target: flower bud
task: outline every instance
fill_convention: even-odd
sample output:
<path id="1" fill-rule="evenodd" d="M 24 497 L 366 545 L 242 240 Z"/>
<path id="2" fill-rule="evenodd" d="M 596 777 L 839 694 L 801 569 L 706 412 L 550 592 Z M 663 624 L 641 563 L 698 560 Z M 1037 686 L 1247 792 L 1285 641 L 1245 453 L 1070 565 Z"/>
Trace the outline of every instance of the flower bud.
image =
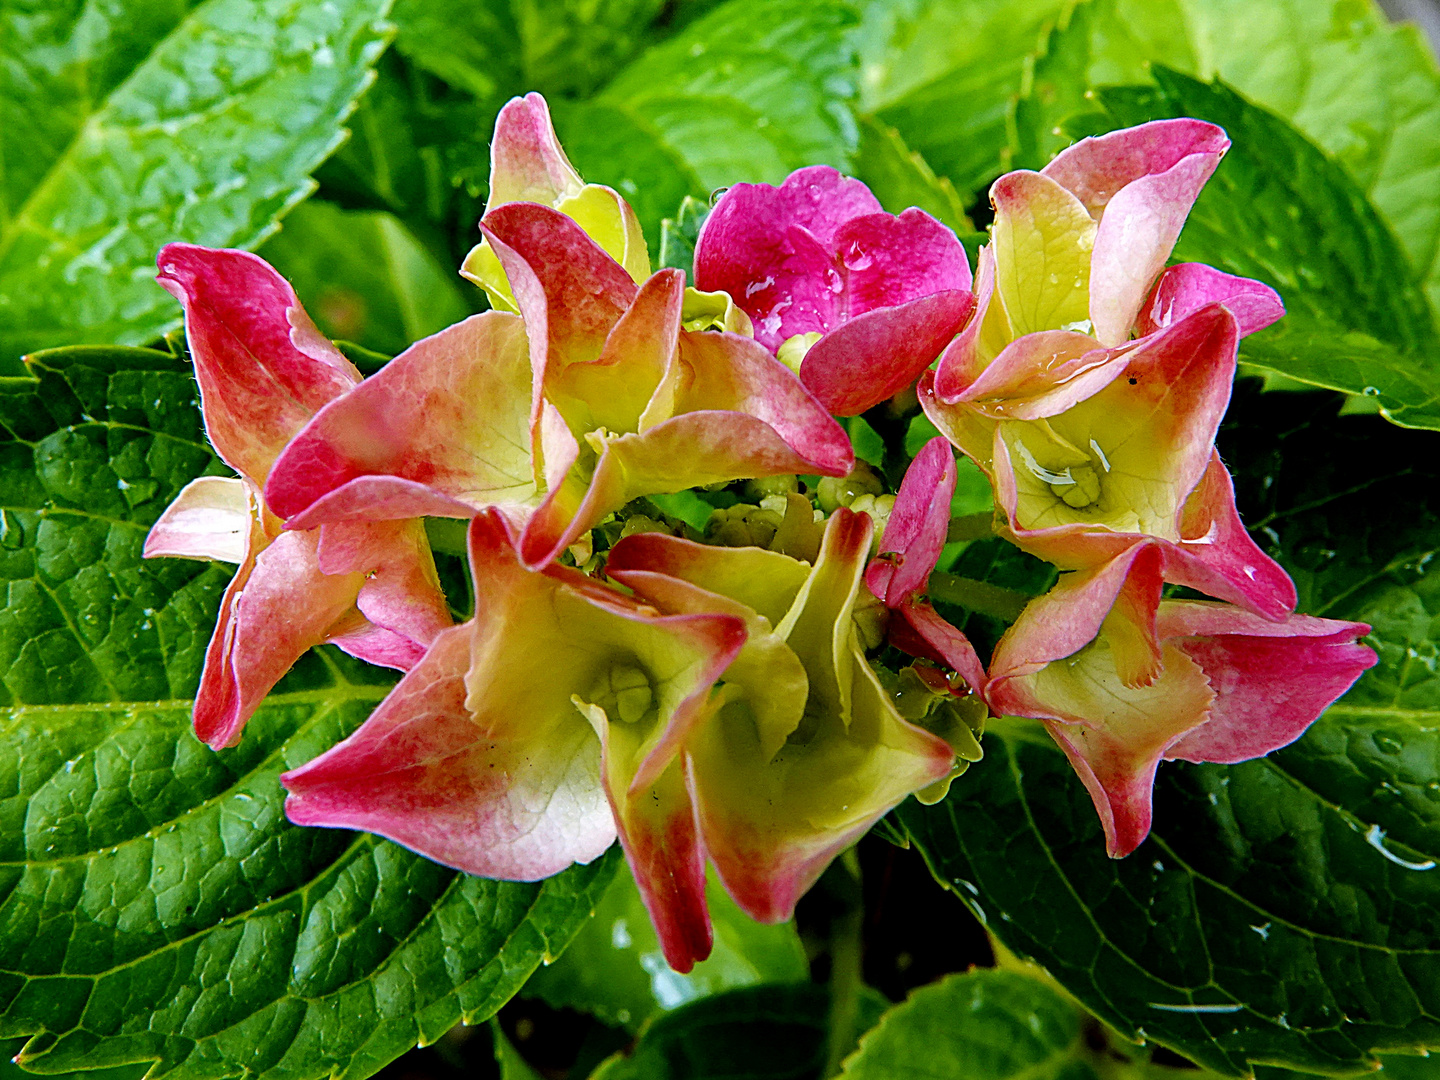
<path id="1" fill-rule="evenodd" d="M 854 470 L 844 478 L 824 477 L 820 479 L 817 490 L 819 507 L 828 514 L 842 506 L 848 507 L 862 494 L 880 495 L 884 490 L 884 483 L 873 468 L 863 461 L 857 461 Z"/>

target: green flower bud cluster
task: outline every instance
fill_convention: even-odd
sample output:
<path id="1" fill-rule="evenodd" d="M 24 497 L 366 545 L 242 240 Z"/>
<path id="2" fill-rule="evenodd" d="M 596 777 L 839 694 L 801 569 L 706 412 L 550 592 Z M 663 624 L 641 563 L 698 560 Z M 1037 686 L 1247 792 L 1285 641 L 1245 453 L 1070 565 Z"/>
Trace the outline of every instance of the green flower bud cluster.
<path id="1" fill-rule="evenodd" d="M 901 716 L 945 740 L 956 754 L 956 763 L 947 777 L 915 793 L 917 800 L 931 806 L 945 797 L 952 781 L 983 756 L 980 741 L 989 712 L 979 695 L 971 694 L 956 674 L 950 676 L 921 660 L 893 674 L 882 668 L 877 673 Z"/>

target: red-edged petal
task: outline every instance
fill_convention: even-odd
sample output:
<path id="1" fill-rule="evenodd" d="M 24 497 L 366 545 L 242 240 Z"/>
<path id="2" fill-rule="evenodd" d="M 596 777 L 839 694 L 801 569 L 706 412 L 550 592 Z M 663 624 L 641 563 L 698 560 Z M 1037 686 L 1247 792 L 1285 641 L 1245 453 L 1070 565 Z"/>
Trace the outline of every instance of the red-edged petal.
<path id="1" fill-rule="evenodd" d="M 942 664 L 961 675 L 973 692 L 982 693 L 987 685 L 987 675 L 975 649 L 964 633 L 940 616 L 929 602 L 911 597 L 896 610 L 903 622 L 891 622 L 889 634 L 890 642 L 910 655 L 927 658 Z"/>
<path id="2" fill-rule="evenodd" d="M 1094 338 L 1074 331 L 1050 330 L 1026 334 L 1006 346 L 958 397 L 957 401 L 974 406 L 988 416 L 1018 419 L 1038 419 L 1054 416 L 1102 390 L 1124 371 L 1123 359 L 1132 348 L 1107 349 L 1098 347 Z"/>
<path id="3" fill-rule="evenodd" d="M 567 158 L 556 136 L 545 98 L 533 92 L 510 100 L 498 113 L 490 148 L 491 164 L 487 212 L 505 203 L 522 201 L 553 205 L 561 199 L 579 194 L 585 183 Z"/>
<path id="4" fill-rule="evenodd" d="M 615 840 L 616 830 L 600 778 L 600 748 L 591 729 L 574 709 L 557 717 L 530 708 L 467 707 L 466 674 L 471 662 L 472 623 L 440 633 L 422 661 L 406 675 L 357 732 L 321 756 L 281 777 L 289 791 L 286 814 L 296 824 L 351 828 L 377 833 L 435 860 L 481 876 L 511 880 L 537 880 L 597 857 Z"/>
<path id="5" fill-rule="evenodd" d="M 511 203 L 490 211 L 480 223 L 509 279 L 528 332 L 537 390 L 543 385 L 547 369 L 598 359 L 613 327 L 635 298 L 637 286 L 625 269 L 592 240 L 574 220 L 552 208 L 531 203 Z"/>
<path id="6" fill-rule="evenodd" d="M 832 414 L 846 416 L 857 415 L 908 387 L 942 352 L 974 309 L 974 297 L 968 291 L 941 291 L 896 306 L 876 308 L 840 325 L 821 338 L 807 353 L 800 368 L 801 379 Z"/>
<path id="7" fill-rule="evenodd" d="M 157 258 L 159 283 L 180 301 L 185 311 L 187 337 L 200 388 L 206 431 L 217 453 L 239 473 L 262 486 L 273 462 L 289 439 L 326 403 L 361 380 L 353 366 L 312 324 L 291 287 L 267 262 L 250 253 L 175 243 L 163 248 Z"/>
<path id="8" fill-rule="evenodd" d="M 924 591 L 946 539 L 950 517 L 950 507 L 957 476 L 954 456 L 947 441 L 941 436 L 928 441 L 915 457 L 902 480 L 883 535 L 879 553 L 866 570 L 865 581 L 872 593 L 890 607 L 897 607 L 916 593 Z"/>
<path id="9" fill-rule="evenodd" d="M 1269 619 L 1281 619 L 1294 610 L 1298 598 L 1294 583 L 1284 569 L 1258 547 L 1239 518 L 1231 479 L 1217 452 L 1212 451 L 1205 473 L 1185 503 L 1180 521 L 1180 542 L 1166 546 L 1166 578 L 1243 607 Z"/>
<path id="10" fill-rule="evenodd" d="M 688 378 L 676 393 L 675 414 L 704 410 L 728 410 L 752 416 L 769 426 L 808 466 L 803 471 L 842 477 L 854 469 L 854 455 L 848 437 L 796 375 L 751 339 L 732 333 L 686 333 L 681 336 L 681 362 L 686 366 Z"/>
<path id="11" fill-rule="evenodd" d="M 1175 600 L 1160 606 L 1159 632 L 1176 643 L 1204 671 L 1216 696 L 1207 722 L 1170 747 L 1165 757 L 1196 762 L 1233 763 L 1260 757 L 1295 740 L 1331 704 L 1352 686 L 1359 676 L 1378 661 L 1376 653 L 1356 641 L 1371 631 L 1367 624 L 1292 615 L 1277 623 L 1223 604 Z"/>
<path id="12" fill-rule="evenodd" d="M 308 649 L 359 623 L 354 608 L 355 598 L 364 580 L 362 574 L 326 575 L 320 571 L 316 548 L 318 533 L 284 532 L 240 567 L 225 596 L 207 655 L 194 707 L 195 735 L 216 750 L 237 743 L 244 725 L 273 686 Z"/>
<path id="13" fill-rule="evenodd" d="M 538 502 L 531 451 L 531 374 L 524 323 L 516 316 L 489 311 L 467 319 L 413 345 L 348 394 L 326 406 L 281 454 L 266 489 L 267 504 L 294 527 L 308 528 L 326 522 L 404 518 L 423 515 L 466 516 L 484 506 L 497 505 L 518 513 Z"/>
<path id="14" fill-rule="evenodd" d="M 1208 152 L 1186 156 L 1165 172 L 1142 177 L 1125 186 L 1109 201 L 1096 234 L 1090 274 L 1090 315 L 1096 337 L 1105 345 L 1116 346 L 1128 340 L 1143 301 L 1169 257 L 1196 197 L 1219 163 L 1220 153 Z"/>
<path id="15" fill-rule="evenodd" d="M 1081 140 L 1060 153 L 1042 171 L 1077 196 L 1096 218 L 1100 217 L 1114 196 L 1127 185 L 1145 176 L 1163 173 L 1188 156 L 1201 155 L 1219 159 L 1231 145 L 1222 128 L 1200 120 L 1181 118 L 1155 121 Z"/>
<path id="16" fill-rule="evenodd" d="M 994 711 L 1016 713 L 1017 701 L 1008 696 L 1016 692 L 1009 681 L 1034 673 L 1052 662 L 1074 655 L 1098 636 L 1107 618 L 1116 610 L 1135 632 L 1121 644 L 1139 647 L 1129 667 L 1152 666 L 1159 662 L 1160 646 L 1155 613 L 1163 585 L 1161 548 L 1154 542 L 1138 542 L 1118 556 L 1096 568 L 1064 574 L 1050 592 L 1028 603 L 1021 615 L 996 644 L 989 671 L 990 684 L 987 695 Z"/>
<path id="17" fill-rule="evenodd" d="M 1201 263 L 1183 263 L 1168 268 L 1162 272 L 1153 290 L 1141 308 L 1136 326 L 1142 336 L 1164 329 L 1211 303 L 1222 303 L 1235 317 L 1242 337 L 1271 325 L 1286 313 L 1279 294 L 1262 282 L 1225 273 Z"/>

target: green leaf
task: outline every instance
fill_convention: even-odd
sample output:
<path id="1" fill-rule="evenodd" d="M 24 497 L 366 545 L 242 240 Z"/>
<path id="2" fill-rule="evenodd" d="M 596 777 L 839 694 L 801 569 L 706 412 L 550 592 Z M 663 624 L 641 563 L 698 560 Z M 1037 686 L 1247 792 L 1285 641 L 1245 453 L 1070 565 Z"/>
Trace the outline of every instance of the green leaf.
<path id="1" fill-rule="evenodd" d="M 897 214 L 912 206 L 922 209 L 959 234 L 973 233 L 974 228 L 950 180 L 936 175 L 922 155 L 909 149 L 898 131 L 869 117 L 860 120 L 860 142 L 855 161 L 855 175 L 868 186 L 887 211 Z"/>
<path id="2" fill-rule="evenodd" d="M 659 267 L 681 269 L 686 273 L 687 281 L 694 283 L 694 254 L 700 230 L 709 213 L 709 206 L 687 195 L 682 201 L 675 218 L 662 218 L 659 253 Z"/>
<path id="3" fill-rule="evenodd" d="M 897 130 L 909 148 L 920 153 L 933 170 L 953 182 L 962 205 L 968 205 L 980 188 L 1007 168 L 1009 152 L 1009 115 L 1012 99 L 1020 93 L 1028 58 L 1034 53 L 1065 6 L 1060 0 L 912 0 L 904 4 L 871 0 L 857 40 L 860 53 L 860 111 Z"/>
<path id="4" fill-rule="evenodd" d="M 763 983 L 804 981 L 809 975 L 804 949 L 792 923 L 775 926 L 759 924 L 743 913 L 712 878 L 706 892 L 714 934 L 714 952 L 688 975 L 677 974 L 665 963 L 659 942 L 629 871 L 620 871 L 589 921 L 557 962 L 534 973 L 523 993 L 539 997 L 555 1008 L 572 1007 L 592 1014 L 606 1022 L 635 1031 L 651 1016 L 719 992 Z"/>
<path id="5" fill-rule="evenodd" d="M 1255 1061 L 1330 1074 L 1364 1070 L 1377 1052 L 1404 1052 L 1440 1041 L 1440 630 L 1432 613 L 1439 610 L 1440 481 L 1430 433 L 1399 430 L 1372 416 L 1335 417 L 1334 395 L 1265 395 L 1240 387 L 1219 447 L 1237 471 L 1241 512 L 1298 581 L 1302 611 L 1369 622 L 1380 662 L 1296 743 L 1265 758 L 1228 767 L 1164 764 L 1158 774 L 1153 835 L 1133 856 L 1115 862 L 1106 858 L 1099 823 L 1087 793 L 1042 729 L 1020 721 L 997 721 L 986 729 L 986 755 L 936 808 L 904 805 L 897 814 L 939 879 L 965 901 L 1007 947 L 1037 960 L 1090 1010 L 1128 1036 L 1144 1036 L 1225 1074 L 1239 1076 Z"/>
<path id="6" fill-rule="evenodd" d="M 109 347 L 83 347 L 33 354 L 30 367 L 36 378 L 0 378 L 0 583 L 0 705 L 165 700 L 192 696 L 222 592 L 232 573 L 227 567 L 187 560 L 140 560 L 141 547 L 149 527 L 184 485 L 198 474 L 227 472 L 204 441 L 193 374 L 186 360 L 156 350 Z"/>
<path id="7" fill-rule="evenodd" d="M 848 418 L 844 423 L 857 458 L 879 468 L 883 465 L 886 447 L 883 439 L 863 417 L 858 415 Z"/>
<path id="8" fill-rule="evenodd" d="M 500 1080 L 541 1080 L 540 1076 L 524 1059 L 505 1035 L 497 1020 L 492 1019 L 490 1023 L 495 1063 L 499 1066 Z"/>
<path id="9" fill-rule="evenodd" d="M 81 347 L 32 355 L 33 378 L 0 378 L 0 596 L 0 1041 L 26 1037 L 21 1065 L 38 1073 L 122 1069 L 107 1080 L 137 1080 L 145 1062 L 176 1078 L 367 1076 L 419 1040 L 433 1040 L 460 1019 L 483 1020 L 518 989 L 543 958 L 557 956 L 601 897 L 618 860 L 612 856 L 537 884 L 491 882 L 458 874 L 373 836 L 289 826 L 278 774 L 310 759 L 355 728 L 388 690 L 394 676 L 328 649 L 305 656 L 255 715 L 239 747 L 215 754 L 190 734 L 191 697 L 229 568 L 188 560 L 139 558 L 146 529 L 183 484 L 199 473 L 224 471 L 203 441 L 191 367 L 182 357 L 151 349 Z"/>
<path id="10" fill-rule="evenodd" d="M 895 1077 L 960 1077 L 978 1080 L 1096 1080 L 1082 1026 L 1083 1014 L 1061 995 L 1038 980 L 1012 971 L 977 970 L 950 976 L 915 991 L 907 1001 L 890 1009 L 860 1041 L 859 1049 L 846 1061 L 842 1076 L 854 1080 L 888 1080 Z"/>
<path id="11" fill-rule="evenodd" d="M 593 1080 L 818 1080 L 825 1060 L 829 996 L 824 987 L 807 984 L 745 988 L 705 998 L 655 1019 L 629 1054 L 617 1054 L 594 1073 Z M 882 996 L 868 989 L 861 995 L 858 1030 L 864 1031 L 874 1024 L 887 1005 Z"/>
<path id="12" fill-rule="evenodd" d="M 1415 25 L 1395 25 L 1369 0 L 1277 0 L 1262 4 L 1238 0 L 1093 0 L 1076 8 L 1068 28 L 1052 37 L 1019 111 L 1020 164 L 1037 168 L 1065 143 L 1049 133 L 1081 105 L 1081 94 L 1091 87 L 1146 82 L 1151 64 L 1160 64 L 1206 80 L 1220 78 L 1250 100 L 1282 116 L 1340 163 L 1375 205 L 1400 242 L 1433 306 L 1440 311 L 1440 216 L 1433 193 L 1440 187 L 1440 74 L 1434 57 Z"/>
<path id="13" fill-rule="evenodd" d="M 360 723 L 389 687 L 346 683 L 337 669 L 329 685 L 273 694 L 249 723 L 241 746 L 216 754 L 192 739 L 187 702 L 13 708 L 0 724 L 5 848 L 0 872 L 0 1037 L 34 1033 L 21 1064 L 44 1073 L 155 1060 L 162 1074 L 185 1077 L 368 1075 L 419 1041 L 433 1041 L 461 1019 L 482 1021 L 512 995 L 544 956 L 557 954 L 590 912 L 616 863 L 611 857 L 536 884 L 487 881 L 457 873 L 371 835 L 292 827 L 285 821 L 279 776 L 331 745 Z"/>
<path id="14" fill-rule="evenodd" d="M 380 23 L 386 0 L 339 0 L 321 5 L 299 0 L 209 0 L 179 22 L 172 4 L 151 15 L 148 3 L 120 4 L 96 51 L 59 44 L 66 78 L 77 91 L 67 95 L 68 114 L 50 123 L 42 142 L 6 147 L 5 204 L 0 233 L 0 372 L 18 373 L 18 353 L 80 340 L 141 344 L 178 322 L 178 307 L 151 279 L 154 255 L 164 243 L 178 239 L 215 246 L 254 247 L 272 230 L 275 220 L 312 190 L 309 174 L 345 137 L 341 123 L 372 76 L 370 69 L 385 42 Z M 43 65 L 57 38 L 88 36 L 59 17 L 30 21 L 14 14 L 5 16 L 4 31 L 30 58 L 27 67 Z M 9 139 L 8 117 L 46 112 L 49 81 L 8 66 L 0 91 Z M 92 72 L 105 97 L 90 97 L 78 87 Z M 12 174 L 7 166 L 38 151 L 37 160 Z"/>
<path id="15" fill-rule="evenodd" d="M 795 168 L 823 162 L 845 170 L 858 138 L 848 105 L 854 94 L 854 52 L 848 36 L 856 21 L 854 8 L 843 0 L 732 0 L 641 55 L 591 101 L 556 106 L 556 127 L 573 162 L 587 180 L 615 187 L 631 202 L 654 245 L 661 222 L 687 194 L 704 199 L 715 189 L 740 181 L 779 183 Z"/>
<path id="16" fill-rule="evenodd" d="M 588 95 L 646 43 L 652 23 L 665 5 L 662 0 L 611 0 L 601 4 L 582 0 L 397 0 L 392 17 L 400 29 L 395 46 L 417 65 L 482 99 L 504 98 L 523 89 L 535 89 L 549 96 Z"/>
<path id="17" fill-rule="evenodd" d="M 382 353 L 397 354 L 412 343 L 465 318 L 474 311 L 466 299 L 479 295 L 449 268 L 441 266 L 394 215 L 382 212 L 348 211 L 318 200 L 307 201 L 286 217 L 282 230 L 260 252 L 293 284 L 302 302 L 326 336 L 349 340 Z"/>
<path id="18" fill-rule="evenodd" d="M 1246 102 L 1223 84 L 1205 84 L 1156 67 L 1156 88 L 1115 88 L 1098 92 L 1107 130 L 1166 116 L 1195 116 L 1225 126 L 1234 144 L 1197 201 L 1175 251 L 1176 260 L 1205 262 L 1230 272 L 1264 280 L 1279 291 L 1289 310 L 1284 320 L 1242 342 L 1243 359 L 1301 382 L 1371 396 L 1387 416 L 1407 426 L 1440 428 L 1440 381 L 1431 358 L 1438 342 L 1428 306 L 1392 233 L 1345 171 L 1283 120 Z"/>

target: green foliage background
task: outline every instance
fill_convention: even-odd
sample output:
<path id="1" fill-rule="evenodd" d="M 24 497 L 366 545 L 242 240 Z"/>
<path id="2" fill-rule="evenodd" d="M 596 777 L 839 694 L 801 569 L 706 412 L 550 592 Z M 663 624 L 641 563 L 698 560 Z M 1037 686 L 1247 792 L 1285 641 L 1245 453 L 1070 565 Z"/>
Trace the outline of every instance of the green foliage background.
<path id="1" fill-rule="evenodd" d="M 0 4 L 0 1049 L 21 1056 L 9 1075 L 119 1069 L 106 1079 L 363 1076 L 460 1020 L 483 1021 L 553 959 L 525 993 L 591 1011 L 640 1035 L 599 1076 L 813 1076 L 827 1058 L 830 998 L 810 984 L 795 932 L 717 913 L 718 955 L 686 983 L 666 979 L 614 855 L 540 884 L 497 884 L 454 874 L 376 838 L 287 825 L 277 775 L 354 729 L 389 678 L 323 649 L 305 660 L 268 701 L 239 747 L 213 755 L 190 737 L 186 714 L 227 570 L 178 560 L 140 561 L 144 532 L 185 481 L 224 470 L 205 445 L 174 303 L 152 282 L 154 251 L 169 240 L 258 248 L 288 276 L 325 331 L 387 356 L 484 304 L 452 271 L 477 236 L 494 114 L 513 93 L 545 92 L 576 167 L 632 201 L 658 259 L 664 221 L 736 181 L 774 181 L 820 161 L 862 177 L 891 210 L 920 204 L 975 245 L 988 183 L 1008 167 L 1039 167 L 1070 139 L 1163 116 L 1194 115 L 1225 125 L 1235 144 L 1197 205 L 1175 254 L 1276 286 L 1291 314 L 1244 344 L 1246 372 L 1221 441 L 1248 526 L 1299 583 L 1302 611 L 1370 622 L 1381 661 L 1293 747 L 1243 766 L 1165 766 L 1152 839 L 1123 863 L 1106 860 L 1090 801 L 1048 739 L 1016 721 L 987 732 L 985 758 L 933 809 L 907 803 L 889 824 L 1010 951 L 1043 965 L 951 976 L 894 1007 L 864 996 L 848 1076 L 1129 1077 L 1175 1075 L 1124 1040 L 1169 1046 L 1218 1075 L 1356 1074 L 1437 1075 L 1415 1051 L 1440 1044 L 1440 584 L 1440 479 L 1432 432 L 1440 428 L 1440 71 L 1413 28 L 1390 26 L 1368 0 L 402 0 L 94 0 L 81 4 Z M 1003 544 L 981 539 L 949 550 L 952 573 L 1026 593 L 1048 583 Z M 995 638 L 995 611 L 952 610 L 980 642 Z M 902 454 L 903 431 L 871 453 Z"/>

